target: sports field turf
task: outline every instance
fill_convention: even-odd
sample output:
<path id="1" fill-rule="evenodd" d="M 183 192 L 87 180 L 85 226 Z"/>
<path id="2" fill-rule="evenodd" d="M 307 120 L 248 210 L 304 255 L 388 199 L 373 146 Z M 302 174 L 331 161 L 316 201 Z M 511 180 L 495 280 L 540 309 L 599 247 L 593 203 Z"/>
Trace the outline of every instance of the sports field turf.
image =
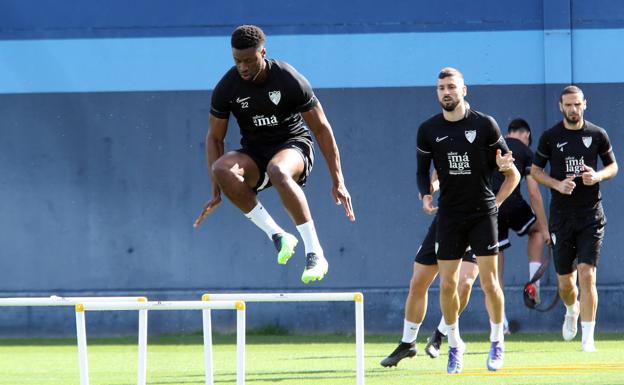
<path id="1" fill-rule="evenodd" d="M 366 385 L 416 384 L 420 385 L 559 384 L 624 385 L 624 333 L 597 335 L 597 353 L 581 353 L 579 337 L 573 342 L 563 342 L 559 334 L 518 334 L 507 337 L 505 369 L 495 373 L 485 370 L 486 354 L 489 346 L 486 335 L 464 335 L 468 345 L 463 374 L 450 376 L 445 373 L 446 356 L 433 360 L 422 353 L 426 336 L 419 336 L 418 357 L 402 361 L 397 368 L 385 369 L 378 362 L 396 347 L 397 336 L 366 336 Z M 247 384 L 313 385 L 332 385 L 355 384 L 354 337 L 334 335 L 324 336 L 276 336 L 248 335 L 247 340 Z M 0 343 L 0 385 L 79 385 L 77 353 L 74 339 L 2 339 Z M 201 335 L 150 337 L 148 351 L 148 384 L 171 385 L 204 384 L 202 342 Z M 88 340 L 91 384 L 122 385 L 136 384 L 136 338 L 92 339 Z M 216 336 L 214 350 L 215 384 L 235 384 L 235 336 Z"/>

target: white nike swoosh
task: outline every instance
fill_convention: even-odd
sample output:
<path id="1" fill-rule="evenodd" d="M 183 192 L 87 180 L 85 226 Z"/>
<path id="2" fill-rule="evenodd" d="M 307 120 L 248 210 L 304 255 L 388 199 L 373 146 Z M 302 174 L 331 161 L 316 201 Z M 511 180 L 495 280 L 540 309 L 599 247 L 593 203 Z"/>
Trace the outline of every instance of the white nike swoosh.
<path id="1" fill-rule="evenodd" d="M 560 148 L 568 144 L 568 142 L 563 142 L 565 143 L 557 143 L 557 148 Z"/>
<path id="2" fill-rule="evenodd" d="M 436 142 L 440 142 L 446 139 L 447 138 L 449 137 L 447 136 L 441 138 L 437 137 L 436 138 Z"/>
<path id="3" fill-rule="evenodd" d="M 247 97 L 242 99 L 238 98 L 236 100 L 237 103 L 241 103 L 251 98 L 249 97 Z"/>
<path id="4" fill-rule="evenodd" d="M 491 250 L 497 247 L 498 245 L 498 243 L 490 246 L 489 244 L 487 247 L 488 250 Z"/>

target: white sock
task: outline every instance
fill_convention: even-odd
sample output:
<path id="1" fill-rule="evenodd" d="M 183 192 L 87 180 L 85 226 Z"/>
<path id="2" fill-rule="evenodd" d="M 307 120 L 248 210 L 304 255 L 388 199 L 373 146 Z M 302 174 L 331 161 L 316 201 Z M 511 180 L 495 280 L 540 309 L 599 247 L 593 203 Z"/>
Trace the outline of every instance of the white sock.
<path id="1" fill-rule="evenodd" d="M 439 324 L 437 328 L 439 332 L 443 334 L 445 337 L 448 333 L 448 326 L 445 322 L 444 317 L 441 317 L 440 323 Z"/>
<path id="2" fill-rule="evenodd" d="M 401 341 L 405 343 L 410 343 L 414 342 L 417 338 L 417 336 L 421 323 L 414 323 L 404 319 L 403 334 Z"/>
<path id="3" fill-rule="evenodd" d="M 491 332 L 490 333 L 490 341 L 493 342 L 500 341 L 498 342 L 503 342 L 504 338 L 504 322 L 497 324 L 493 323 L 490 319 Z"/>
<path id="4" fill-rule="evenodd" d="M 458 322 L 455 323 L 451 325 L 447 325 L 448 341 L 449 347 L 451 347 L 456 348 L 462 344 L 462 341 L 460 336 Z"/>
<path id="5" fill-rule="evenodd" d="M 244 214 L 247 218 L 251 220 L 255 225 L 265 232 L 267 236 L 271 239 L 273 234 L 285 232 L 273 219 L 259 201 L 256 206 L 248 213 Z"/>
<path id="6" fill-rule="evenodd" d="M 570 316 L 574 315 L 578 312 L 577 301 L 576 301 L 571 305 L 569 305 L 565 304 L 566 308 L 566 315 Z"/>
<path id="7" fill-rule="evenodd" d="M 296 226 L 304 242 L 306 255 L 309 253 L 315 253 L 322 256 L 323 254 L 323 250 L 318 239 L 314 224 L 315 223 L 311 220 L 303 224 Z"/>
<path id="8" fill-rule="evenodd" d="M 531 280 L 537 271 L 541 266 L 541 263 L 539 262 L 530 262 L 529 265 L 529 280 Z M 537 288 L 539 288 L 540 279 L 534 283 Z"/>
<path id="9" fill-rule="evenodd" d="M 595 321 L 591 322 L 587 322 L 581 321 L 582 337 L 582 344 L 586 344 L 588 342 L 592 342 L 594 341 L 594 337 Z"/>

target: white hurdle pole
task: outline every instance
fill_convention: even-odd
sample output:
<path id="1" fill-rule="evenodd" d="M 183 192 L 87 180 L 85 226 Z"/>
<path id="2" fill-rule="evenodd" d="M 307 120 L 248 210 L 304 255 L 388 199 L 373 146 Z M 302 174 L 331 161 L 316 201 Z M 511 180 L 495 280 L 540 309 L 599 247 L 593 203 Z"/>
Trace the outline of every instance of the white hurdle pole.
<path id="1" fill-rule="evenodd" d="M 203 301 L 241 300 L 247 302 L 328 302 L 351 301 L 355 302 L 356 366 L 356 385 L 365 385 L 364 346 L 364 297 L 362 293 L 358 292 L 340 292 L 338 293 L 231 293 L 205 294 L 201 297 Z"/>
<path id="2" fill-rule="evenodd" d="M 145 297 L 71 297 L 51 296 L 49 297 L 24 297 L 4 298 L 0 298 L 0 307 L 51 307 L 74 306 L 79 303 L 88 302 L 109 302 L 113 301 L 118 302 L 134 302 L 142 299 L 146 301 Z"/>
<path id="3" fill-rule="evenodd" d="M 139 315 L 139 359 L 137 379 L 137 385 L 146 385 L 147 351 L 147 310 L 195 310 L 228 309 L 237 310 L 237 369 L 244 369 L 245 349 L 244 343 L 245 323 L 245 303 L 237 299 L 237 301 L 216 301 L 212 302 L 202 301 L 167 301 L 137 302 L 133 303 L 125 302 L 88 302 L 76 305 L 76 318 L 80 359 L 81 385 L 89 385 L 87 358 L 87 345 L 85 319 L 84 311 L 116 311 L 133 310 L 146 311 L 144 316 Z M 205 360 L 212 363 L 212 337 L 208 339 L 204 338 Z M 244 385 L 245 374 L 237 372 L 237 385 Z M 206 376 L 206 385 L 213 385 L 212 366 L 210 376 Z M 210 341 L 209 347 L 205 344 Z M 206 325 L 206 318 L 203 323 Z"/>

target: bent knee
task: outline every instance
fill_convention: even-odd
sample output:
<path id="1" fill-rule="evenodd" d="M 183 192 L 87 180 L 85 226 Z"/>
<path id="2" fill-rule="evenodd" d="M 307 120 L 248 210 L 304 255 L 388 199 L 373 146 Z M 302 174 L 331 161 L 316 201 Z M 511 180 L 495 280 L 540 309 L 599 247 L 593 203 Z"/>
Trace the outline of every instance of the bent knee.
<path id="1" fill-rule="evenodd" d="M 287 169 L 283 166 L 279 164 L 275 163 L 269 163 L 267 166 L 267 174 L 271 182 L 274 186 L 282 184 L 288 182 L 292 177 Z"/>

